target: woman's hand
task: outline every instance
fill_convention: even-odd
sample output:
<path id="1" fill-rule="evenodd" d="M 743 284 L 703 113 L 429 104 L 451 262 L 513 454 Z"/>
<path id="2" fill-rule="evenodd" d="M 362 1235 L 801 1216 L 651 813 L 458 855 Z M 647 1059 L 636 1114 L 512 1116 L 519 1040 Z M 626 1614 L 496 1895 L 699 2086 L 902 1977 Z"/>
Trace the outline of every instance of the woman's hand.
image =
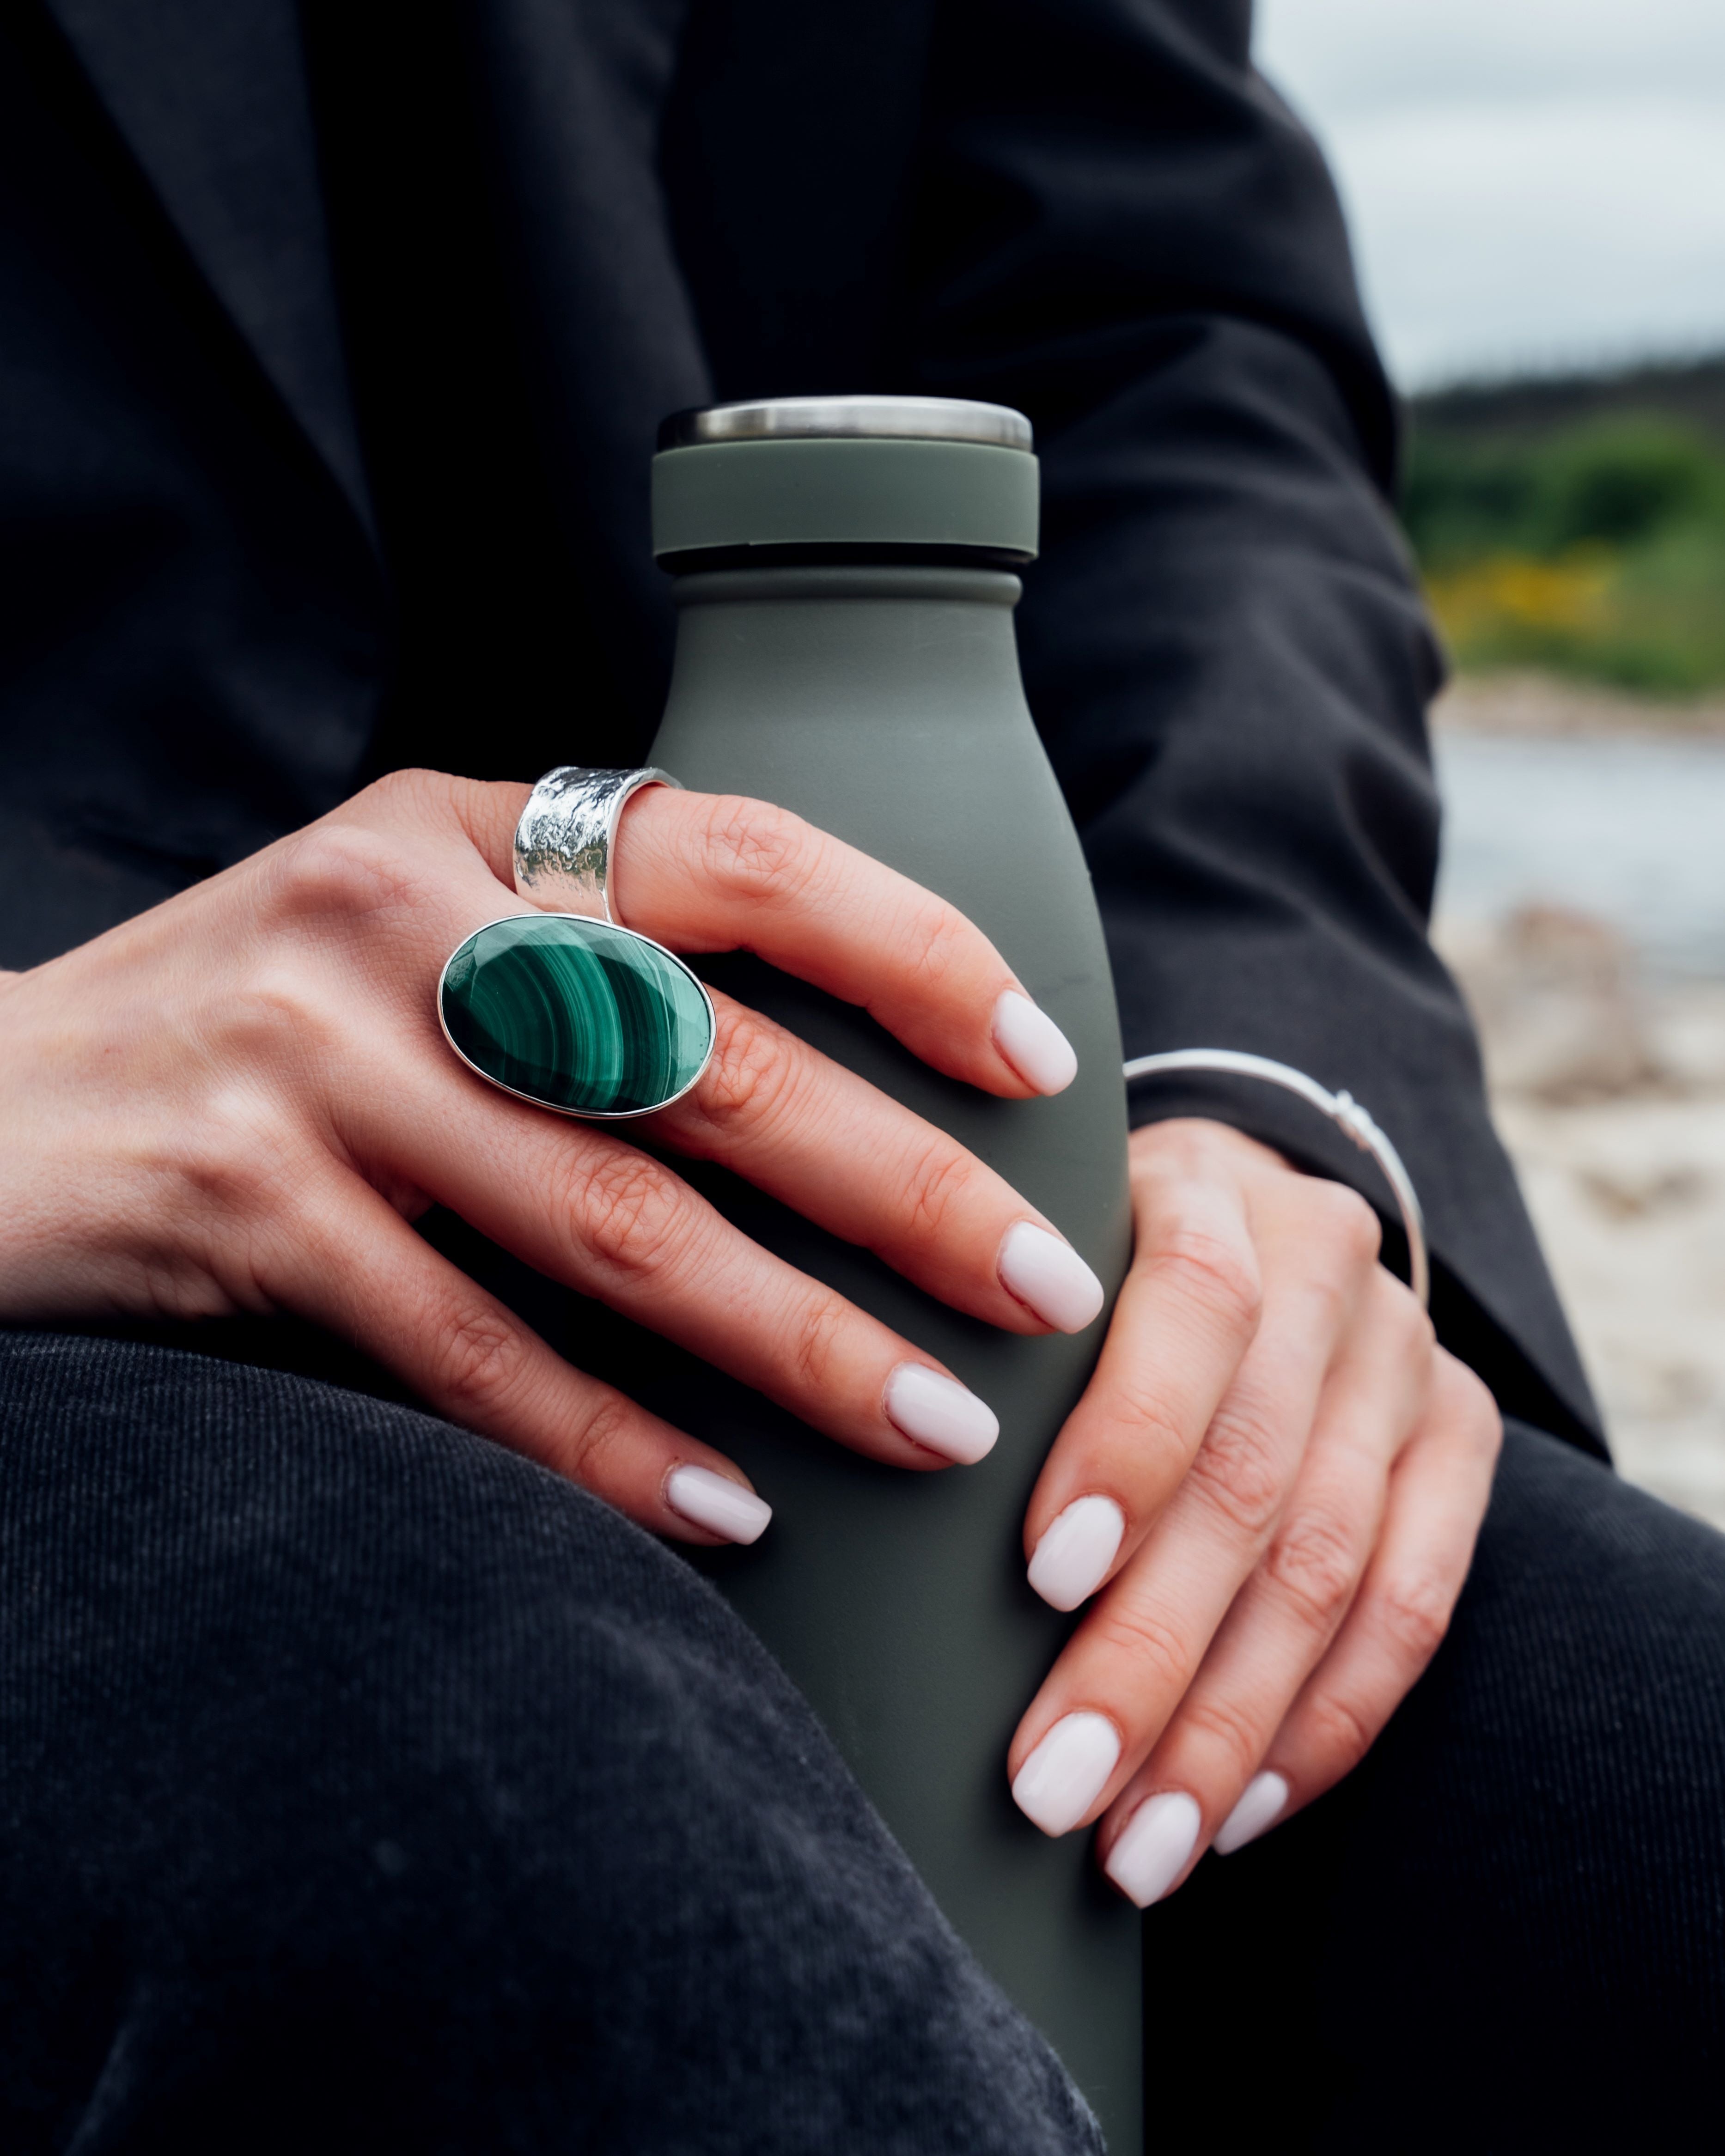
<path id="1" fill-rule="evenodd" d="M 1299 1174 L 1271 1152 L 1221 1125 L 1189 1120 L 1140 1129 L 1132 1143 L 1137 1249 L 1096 1373 L 1050 1456 L 1026 1517 L 1031 1583 L 1059 1609 L 1096 1599 L 1019 1726 L 1009 1759 L 1018 1803 L 1039 1825 L 1058 1835 L 1101 1816 L 1100 1852 L 1111 1878 L 1142 1906 L 1170 1892 L 1208 1845 L 1231 1851 L 1333 1784 L 1361 1758 L 1436 1650 L 1464 1580 L 1490 1491 L 1502 1424 L 1481 1382 L 1435 1345 L 1430 1323 L 1409 1291 L 1377 1265 L 1378 1222 L 1364 1200 L 1340 1185 Z"/>
<path id="2" fill-rule="evenodd" d="M 448 1050 L 434 1010 L 443 962 L 475 928 L 526 907 L 510 885 L 511 837 L 528 789 L 413 773 L 383 780 L 316 824 L 66 956 L 0 985 L 0 1321 L 295 1311 L 357 1342 L 440 1411 L 582 1481 L 653 1529 L 694 1541 L 752 1540 L 768 1515 L 735 1466 L 571 1367 L 408 1226 L 439 1202 L 538 1269 L 692 1349 L 849 1447 L 911 1469 L 979 1460 L 996 1435 L 993 1413 L 918 1348 L 747 1240 L 657 1159 L 600 1127 L 557 1117 L 485 1086 Z M 1072 1052 L 983 937 L 954 910 L 885 867 L 764 803 L 649 788 L 629 801 L 613 870 L 619 917 L 670 947 L 710 952 L 741 947 L 858 1004 L 940 1070 L 1005 1098 L 1059 1091 L 1073 1073 Z M 1047 1222 L 957 1144 L 762 1017 L 719 997 L 716 1053 L 694 1091 L 643 1126 L 660 1145 L 722 1163 L 961 1310 L 1017 1333 L 1080 1329 L 1101 1307 L 1101 1285 Z"/>

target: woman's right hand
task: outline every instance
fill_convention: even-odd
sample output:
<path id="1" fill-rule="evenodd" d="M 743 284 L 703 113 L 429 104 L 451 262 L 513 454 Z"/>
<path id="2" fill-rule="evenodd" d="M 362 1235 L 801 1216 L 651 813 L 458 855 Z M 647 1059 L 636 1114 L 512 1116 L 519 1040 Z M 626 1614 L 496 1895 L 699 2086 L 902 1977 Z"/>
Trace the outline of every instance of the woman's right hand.
<path id="1" fill-rule="evenodd" d="M 703 1356 L 839 1442 L 891 1464 L 922 1469 L 981 1458 L 995 1434 L 991 1412 L 918 1348 L 747 1239 L 660 1161 L 604 1127 L 559 1117 L 486 1086 L 450 1054 L 436 1019 L 436 985 L 449 952 L 485 921 L 528 909 L 511 884 L 511 835 L 529 789 L 409 772 L 380 781 L 319 822 L 65 956 L 0 984 L 0 1318 L 19 1322 L 293 1311 L 355 1341 L 442 1414 L 586 1484 L 650 1528 L 696 1543 L 754 1538 L 768 1515 L 735 1466 L 571 1366 L 412 1230 L 409 1222 L 440 1203 L 537 1269 Z M 983 936 L 954 910 L 890 870 L 766 803 L 650 788 L 629 800 L 613 867 L 612 901 L 627 925 L 685 952 L 744 948 L 869 1012 L 936 1069 L 1004 1098 L 1058 1091 L 1072 1075 L 1071 1052 Z M 958 1144 L 760 1015 L 717 995 L 717 1049 L 695 1091 L 639 1127 L 660 1145 L 722 1163 L 958 1309 L 1019 1333 L 1081 1330 L 1101 1308 L 1101 1286 L 1050 1224 Z"/>

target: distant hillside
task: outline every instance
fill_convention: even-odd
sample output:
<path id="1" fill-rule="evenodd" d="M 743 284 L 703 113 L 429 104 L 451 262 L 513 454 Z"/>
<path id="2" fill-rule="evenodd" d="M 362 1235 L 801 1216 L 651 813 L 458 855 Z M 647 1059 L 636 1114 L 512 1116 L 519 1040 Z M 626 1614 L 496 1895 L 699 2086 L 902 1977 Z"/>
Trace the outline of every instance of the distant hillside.
<path id="1" fill-rule="evenodd" d="M 1583 420 L 1630 411 L 1654 414 L 1698 428 L 1725 440 L 1725 356 L 1700 362 L 1640 367 L 1618 372 L 1465 384 L 1409 401 L 1409 414 L 1413 431 L 1483 438 L 1548 434 Z"/>
<path id="2" fill-rule="evenodd" d="M 1439 621 L 1462 668 L 1542 667 L 1655 694 L 1688 696 L 1725 684 L 1725 359 L 1607 374 L 1464 386 L 1413 402 L 1402 511 Z"/>

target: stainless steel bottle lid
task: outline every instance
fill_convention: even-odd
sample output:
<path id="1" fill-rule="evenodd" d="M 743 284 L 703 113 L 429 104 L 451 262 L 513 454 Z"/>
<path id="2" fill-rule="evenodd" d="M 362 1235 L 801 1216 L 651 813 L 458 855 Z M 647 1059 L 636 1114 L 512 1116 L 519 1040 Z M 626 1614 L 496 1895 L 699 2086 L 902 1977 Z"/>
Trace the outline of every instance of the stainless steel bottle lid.
<path id="1" fill-rule="evenodd" d="M 715 557 L 747 560 L 749 549 L 822 548 L 959 549 L 1026 562 L 1037 552 L 1038 471 L 1029 421 L 1010 408 L 960 399 L 856 395 L 752 400 L 678 413 L 663 423 L 652 473 L 654 553 L 667 567 L 696 566 Z"/>
<path id="2" fill-rule="evenodd" d="M 771 439 L 895 439 L 983 444 L 1028 452 L 1034 447 L 1031 424 L 1024 414 L 1002 404 L 921 396 L 853 395 L 797 397 L 749 400 L 681 411 L 667 417 L 659 429 L 658 447 L 662 450 L 710 443 Z"/>

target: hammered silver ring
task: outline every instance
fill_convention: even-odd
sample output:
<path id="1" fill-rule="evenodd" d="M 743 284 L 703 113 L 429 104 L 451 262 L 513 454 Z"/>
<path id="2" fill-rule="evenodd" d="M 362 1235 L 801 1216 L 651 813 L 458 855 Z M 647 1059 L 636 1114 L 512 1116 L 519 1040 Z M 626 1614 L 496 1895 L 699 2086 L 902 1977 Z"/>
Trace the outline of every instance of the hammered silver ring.
<path id="1" fill-rule="evenodd" d="M 534 786 L 516 826 L 513 850 L 515 888 L 519 895 L 550 911 L 587 916 L 619 926 L 609 900 L 611 858 L 622 811 L 633 793 L 647 786 L 661 785 L 680 790 L 680 781 L 657 767 L 607 768 L 566 766 L 549 770 Z"/>

